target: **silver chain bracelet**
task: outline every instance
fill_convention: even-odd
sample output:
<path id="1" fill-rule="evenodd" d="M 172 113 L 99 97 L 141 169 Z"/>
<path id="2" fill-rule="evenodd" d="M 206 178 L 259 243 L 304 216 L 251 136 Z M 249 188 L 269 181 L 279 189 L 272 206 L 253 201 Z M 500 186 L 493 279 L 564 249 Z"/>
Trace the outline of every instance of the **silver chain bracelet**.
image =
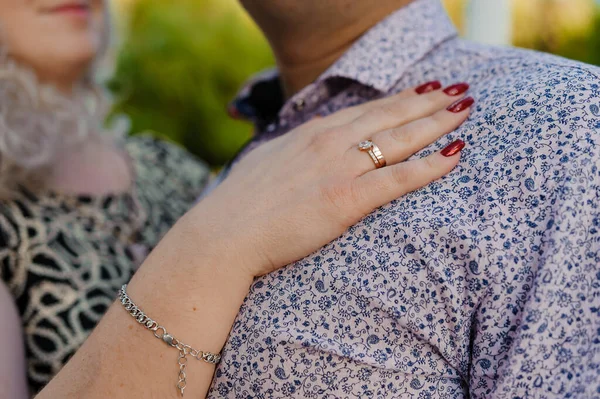
<path id="1" fill-rule="evenodd" d="M 126 291 L 127 286 L 125 283 L 118 292 L 118 298 L 125 309 L 136 321 L 147 329 L 153 332 L 155 337 L 160 339 L 168 345 L 177 349 L 179 353 L 177 362 L 179 367 L 178 382 L 176 386 L 182 397 L 187 384 L 186 378 L 187 354 L 198 360 L 215 365 L 220 361 L 221 355 L 200 351 L 195 349 L 190 346 L 183 343 L 168 333 L 166 329 L 148 316 L 131 300 Z"/>

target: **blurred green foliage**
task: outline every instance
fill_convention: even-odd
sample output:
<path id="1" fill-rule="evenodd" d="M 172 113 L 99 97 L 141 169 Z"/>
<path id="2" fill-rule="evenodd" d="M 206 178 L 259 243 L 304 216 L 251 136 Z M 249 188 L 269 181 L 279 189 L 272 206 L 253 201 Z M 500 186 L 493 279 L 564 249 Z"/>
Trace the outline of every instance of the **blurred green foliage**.
<path id="1" fill-rule="evenodd" d="M 133 133 L 152 131 L 159 136 L 178 142 L 213 166 L 223 165 L 250 137 L 251 129 L 249 124 L 229 119 L 225 108 L 246 79 L 252 74 L 273 64 L 273 58 L 266 42 L 259 31 L 240 10 L 234 0 L 177 0 L 177 4 L 162 0 L 144 0 L 133 4 L 129 16 L 127 36 L 117 61 L 115 75 L 109 85 L 118 100 L 114 113 L 124 113 L 131 118 Z"/>
<path id="2" fill-rule="evenodd" d="M 549 45 L 546 43 L 540 43 L 539 49 L 543 51 L 549 51 L 565 57 L 591 64 L 600 66 L 600 9 L 596 15 L 593 27 L 587 37 L 580 37 L 569 40 L 563 44 L 556 46 Z"/>

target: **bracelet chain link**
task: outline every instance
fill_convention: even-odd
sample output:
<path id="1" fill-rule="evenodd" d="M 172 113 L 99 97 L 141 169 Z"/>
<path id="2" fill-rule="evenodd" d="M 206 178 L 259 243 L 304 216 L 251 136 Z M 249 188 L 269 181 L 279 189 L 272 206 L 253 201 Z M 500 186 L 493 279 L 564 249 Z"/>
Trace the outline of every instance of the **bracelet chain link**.
<path id="1" fill-rule="evenodd" d="M 187 384 L 186 372 L 188 355 L 200 361 L 215 365 L 221 360 L 221 355 L 197 350 L 183 343 L 167 332 L 166 328 L 162 326 L 143 312 L 131 299 L 126 292 L 127 285 L 125 283 L 118 292 L 118 299 L 128 313 L 140 324 L 147 329 L 153 332 L 155 337 L 160 339 L 168 345 L 177 349 L 179 353 L 177 362 L 179 367 L 178 382 L 176 386 L 182 397 Z"/>

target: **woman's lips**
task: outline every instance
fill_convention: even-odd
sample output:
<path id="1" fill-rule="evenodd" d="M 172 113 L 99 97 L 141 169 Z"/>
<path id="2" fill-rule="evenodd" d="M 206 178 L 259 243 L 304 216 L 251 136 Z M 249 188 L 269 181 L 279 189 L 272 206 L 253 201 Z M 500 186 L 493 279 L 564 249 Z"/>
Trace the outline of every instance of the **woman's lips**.
<path id="1" fill-rule="evenodd" d="M 90 10 L 88 6 L 80 4 L 67 4 L 60 6 L 56 7 L 51 10 L 52 13 L 56 13 L 73 15 L 82 16 L 87 16 Z"/>

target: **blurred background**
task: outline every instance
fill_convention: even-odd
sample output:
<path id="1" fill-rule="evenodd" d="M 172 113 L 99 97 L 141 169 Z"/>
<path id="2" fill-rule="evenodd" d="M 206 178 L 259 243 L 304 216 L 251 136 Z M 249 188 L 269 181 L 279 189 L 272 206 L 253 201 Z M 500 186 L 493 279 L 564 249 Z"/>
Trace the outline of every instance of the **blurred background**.
<path id="1" fill-rule="evenodd" d="M 259 31 L 235 0 L 112 0 L 116 21 L 115 46 L 109 61 L 114 67 L 107 70 L 110 90 L 114 93 L 116 102 L 114 115 L 125 115 L 131 120 L 131 133 L 148 132 L 181 144 L 216 168 L 224 164 L 251 136 L 251 125 L 229 119 L 225 107 L 246 79 L 257 71 L 272 66 L 274 62 L 267 44 Z M 500 45 L 513 45 L 549 52 L 600 66 L 600 0 L 443 0 L 450 15 L 462 34 L 473 40 Z"/>

